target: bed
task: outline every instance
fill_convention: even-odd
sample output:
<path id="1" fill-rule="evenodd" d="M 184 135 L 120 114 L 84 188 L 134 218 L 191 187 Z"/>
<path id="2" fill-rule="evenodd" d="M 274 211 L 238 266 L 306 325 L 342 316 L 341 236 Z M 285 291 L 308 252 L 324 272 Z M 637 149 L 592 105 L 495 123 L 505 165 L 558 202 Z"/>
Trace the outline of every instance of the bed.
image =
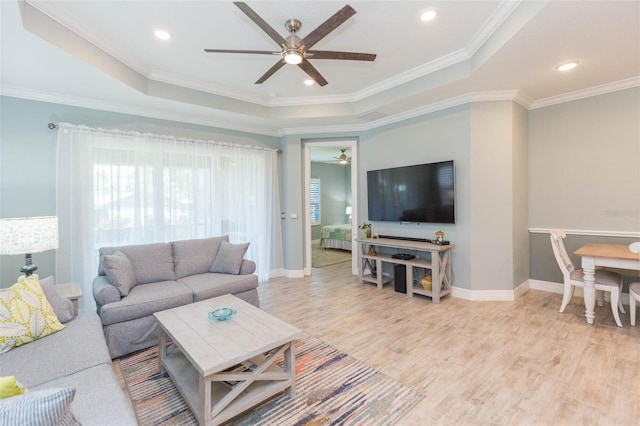
<path id="1" fill-rule="evenodd" d="M 342 224 L 338 225 L 329 225 L 323 226 L 320 244 L 320 248 L 334 248 L 351 251 L 352 247 L 352 228 L 351 224 Z"/>

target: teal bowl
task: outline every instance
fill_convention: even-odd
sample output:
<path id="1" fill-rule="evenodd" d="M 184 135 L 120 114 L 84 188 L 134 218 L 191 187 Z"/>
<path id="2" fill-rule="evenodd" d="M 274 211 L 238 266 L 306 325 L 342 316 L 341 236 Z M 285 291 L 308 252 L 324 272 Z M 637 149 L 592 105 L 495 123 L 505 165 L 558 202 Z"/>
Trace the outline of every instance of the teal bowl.
<path id="1" fill-rule="evenodd" d="M 211 311 L 208 314 L 209 319 L 214 319 L 220 321 L 226 321 L 230 319 L 236 312 L 237 311 L 231 308 L 219 308 Z"/>

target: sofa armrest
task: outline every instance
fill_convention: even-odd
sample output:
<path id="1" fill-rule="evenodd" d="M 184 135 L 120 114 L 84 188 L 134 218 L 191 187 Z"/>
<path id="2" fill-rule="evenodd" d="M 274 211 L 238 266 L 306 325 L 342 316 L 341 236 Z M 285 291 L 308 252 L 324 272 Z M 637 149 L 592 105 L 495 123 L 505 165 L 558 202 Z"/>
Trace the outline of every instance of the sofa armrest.
<path id="1" fill-rule="evenodd" d="M 110 283 L 107 277 L 102 275 L 98 275 L 94 279 L 92 283 L 93 295 L 94 299 L 99 307 L 107 304 L 119 301 L 121 297 L 119 290 L 114 286 Z"/>
<path id="2" fill-rule="evenodd" d="M 256 263 L 253 261 L 244 258 L 240 268 L 239 274 L 242 275 L 252 274 L 255 272 L 256 268 Z"/>

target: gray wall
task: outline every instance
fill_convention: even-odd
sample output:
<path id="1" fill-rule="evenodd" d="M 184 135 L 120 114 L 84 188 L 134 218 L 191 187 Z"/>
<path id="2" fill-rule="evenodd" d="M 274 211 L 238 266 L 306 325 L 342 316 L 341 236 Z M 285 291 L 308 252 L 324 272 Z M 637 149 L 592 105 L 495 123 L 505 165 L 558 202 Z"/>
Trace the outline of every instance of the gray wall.
<path id="1" fill-rule="evenodd" d="M 322 227 L 326 225 L 344 224 L 348 223 L 348 217 L 345 213 L 346 206 L 350 204 L 350 165 L 319 163 L 311 163 L 310 177 L 320 179 L 321 183 L 321 225 L 316 225 L 311 227 L 312 235 L 312 240 L 317 240 L 321 238 L 322 231 Z"/>
<path id="2" fill-rule="evenodd" d="M 625 244 L 640 240 L 640 87 L 616 92 L 529 111 L 529 171 L 530 188 L 529 199 L 530 227 L 545 229 L 556 228 L 572 230 L 584 235 L 568 235 L 565 243 L 570 254 L 586 242 Z M 530 279 L 562 283 L 562 276 L 555 262 L 547 233 L 532 233 L 530 239 Z M 637 275 L 627 271 L 625 281 L 637 279 Z M 574 265 L 579 267 L 580 259 L 573 257 Z"/>
<path id="3" fill-rule="evenodd" d="M 455 285 L 470 288 L 470 217 L 471 213 L 469 200 L 470 194 L 470 107 L 466 105 L 438 112 L 368 132 L 360 139 L 359 154 L 359 200 L 360 216 L 359 223 L 367 219 L 366 171 L 370 170 L 415 164 L 454 160 L 456 185 L 456 224 L 403 224 L 388 222 L 372 222 L 373 231 L 383 235 L 390 235 L 423 238 L 434 238 L 434 233 L 440 229 L 445 230 L 445 238 L 456 244 L 453 256 L 455 280 Z"/>
<path id="4" fill-rule="evenodd" d="M 529 111 L 530 169 L 530 226 L 534 228 L 563 228 L 596 231 L 640 231 L 640 87 Z"/>
<path id="5" fill-rule="evenodd" d="M 43 102 L 0 96 L 0 218 L 30 216 L 55 215 L 56 147 L 57 131 L 48 129 L 48 122 L 66 122 L 94 127 L 115 128 L 198 139 L 223 141 L 245 145 L 279 147 L 279 138 L 181 123 Z M 14 283 L 24 262 L 24 256 L 0 256 L 0 287 L 5 287 Z M 55 250 L 32 255 L 42 277 L 54 273 Z"/>
<path id="6" fill-rule="evenodd" d="M 529 178 L 528 155 L 529 150 L 528 127 L 528 110 L 517 104 L 513 104 L 513 151 L 512 170 L 513 224 L 513 253 L 514 259 L 513 282 L 515 286 L 527 280 L 530 273 L 529 256 L 529 216 L 528 212 L 529 204 Z"/>

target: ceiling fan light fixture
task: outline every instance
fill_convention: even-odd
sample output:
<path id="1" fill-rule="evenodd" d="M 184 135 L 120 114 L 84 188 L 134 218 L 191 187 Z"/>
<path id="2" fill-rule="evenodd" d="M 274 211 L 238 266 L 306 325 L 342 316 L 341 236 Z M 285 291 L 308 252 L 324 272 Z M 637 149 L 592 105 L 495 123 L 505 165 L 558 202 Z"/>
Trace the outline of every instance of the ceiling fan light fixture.
<path id="1" fill-rule="evenodd" d="M 284 60 L 287 64 L 296 65 L 301 63 L 303 59 L 304 55 L 303 50 L 296 48 L 288 48 L 283 51 L 283 56 Z"/>

